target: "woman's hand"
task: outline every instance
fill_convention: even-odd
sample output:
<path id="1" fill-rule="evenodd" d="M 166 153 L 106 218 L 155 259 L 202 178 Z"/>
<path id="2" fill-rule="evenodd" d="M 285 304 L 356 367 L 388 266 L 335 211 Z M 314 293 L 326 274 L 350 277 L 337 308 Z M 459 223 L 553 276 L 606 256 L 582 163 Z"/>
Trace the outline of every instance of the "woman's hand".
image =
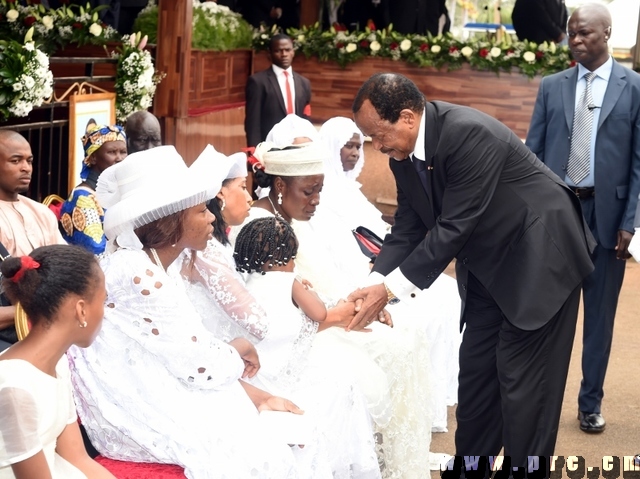
<path id="1" fill-rule="evenodd" d="M 228 343 L 228 344 L 232 346 L 237 350 L 245 365 L 242 377 L 247 377 L 251 378 L 256 375 L 260 367 L 260 361 L 256 350 L 252 343 L 243 338 L 236 338 Z"/>
<path id="2" fill-rule="evenodd" d="M 289 400 L 281 397 L 275 396 L 268 396 L 262 403 L 258 405 L 258 411 L 280 411 L 289 412 L 300 415 L 304 414 L 304 411 L 299 408 L 299 407 Z"/>

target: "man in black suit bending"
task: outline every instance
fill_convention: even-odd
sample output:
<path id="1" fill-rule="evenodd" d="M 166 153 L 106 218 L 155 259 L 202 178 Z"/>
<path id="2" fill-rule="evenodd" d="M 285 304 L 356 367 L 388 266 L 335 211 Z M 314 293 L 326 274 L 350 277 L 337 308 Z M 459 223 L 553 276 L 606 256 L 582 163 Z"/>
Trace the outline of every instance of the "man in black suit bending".
<path id="1" fill-rule="evenodd" d="M 357 126 L 372 139 L 373 148 L 390 156 L 390 167 L 397 183 L 398 205 L 394 225 L 374 265 L 370 285 L 351 294 L 349 299 L 363 301 L 349 329 L 361 329 L 374 320 L 389 301 L 415 301 L 416 292 L 429 287 L 454 258 L 463 307 L 461 322 L 466 325 L 461 348 L 457 415 L 456 456 L 496 456 L 503 447 L 513 467 L 526 467 L 529 456 L 553 456 L 576 322 L 582 280 L 594 269 L 589 254 L 595 244 L 581 214 L 580 201 L 553 172 L 543 165 L 513 132 L 492 117 L 473 109 L 437 101 L 427 102 L 414 83 L 400 75 L 385 73 L 372 76 L 360 89 L 352 106 Z"/>
<path id="2" fill-rule="evenodd" d="M 245 129 L 248 146 L 255 146 L 266 139 L 267 135 L 273 126 L 289 114 L 295 114 L 308 120 L 310 113 L 311 85 L 308 79 L 293 72 L 291 66 L 294 56 L 293 42 L 286 34 L 277 34 L 272 37 L 270 44 L 270 57 L 273 63 L 270 68 L 249 77 L 246 87 L 246 106 Z"/>

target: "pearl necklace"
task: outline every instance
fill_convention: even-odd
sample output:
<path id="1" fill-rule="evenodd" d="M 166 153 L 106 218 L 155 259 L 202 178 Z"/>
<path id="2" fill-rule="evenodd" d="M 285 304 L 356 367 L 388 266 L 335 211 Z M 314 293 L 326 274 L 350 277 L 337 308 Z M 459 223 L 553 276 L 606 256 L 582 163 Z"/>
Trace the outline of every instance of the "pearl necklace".
<path id="1" fill-rule="evenodd" d="M 287 222 L 284 218 L 276 208 L 269 195 L 267 198 L 272 207 L 274 214 L 277 218 L 285 222 Z"/>

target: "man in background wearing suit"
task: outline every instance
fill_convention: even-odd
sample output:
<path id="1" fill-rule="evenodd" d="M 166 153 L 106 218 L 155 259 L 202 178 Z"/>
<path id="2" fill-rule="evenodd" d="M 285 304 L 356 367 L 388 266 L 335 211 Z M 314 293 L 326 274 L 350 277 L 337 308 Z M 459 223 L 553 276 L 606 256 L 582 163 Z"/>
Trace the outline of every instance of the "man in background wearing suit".
<path id="1" fill-rule="evenodd" d="M 607 42 L 611 33 L 611 17 L 605 6 L 589 4 L 581 7 L 572 14 L 568 24 L 569 46 L 577 66 L 543 79 L 540 86 L 526 143 L 547 166 L 564 180 L 580 199 L 586 220 L 598 244 L 592 257 L 596 270 L 583 282 L 584 325 L 582 367 L 583 377 L 578 399 L 580 427 L 584 432 L 599 433 L 605 429 L 605 421 L 601 413 L 604 381 L 611 347 L 614 321 L 619 293 L 623 282 L 629 243 L 632 237 L 634 217 L 640 186 L 640 76 L 619 64 L 609 56 Z"/>
<path id="2" fill-rule="evenodd" d="M 273 126 L 289 114 L 294 113 L 309 120 L 310 111 L 311 89 L 310 81 L 306 78 L 293 72 L 291 66 L 294 56 L 293 42 L 286 34 L 277 34 L 272 37 L 270 44 L 270 57 L 273 64 L 270 68 L 249 77 L 246 87 L 246 106 L 245 129 L 248 146 L 255 146 L 264 140 Z"/>
<path id="3" fill-rule="evenodd" d="M 429 287 L 455 257 L 456 275 L 463 303 L 462 323 L 467 324 L 461 346 L 456 435 L 456 456 L 486 456 L 478 467 L 487 473 L 487 456 L 496 456 L 503 447 L 513 467 L 526 467 L 530 456 L 553 456 L 577 318 L 581 282 L 594 269 L 589 256 L 594 243 L 581 214 L 579 200 L 556 175 L 546 168 L 513 132 L 492 117 L 473 109 L 437 101 L 427 102 L 414 83 L 402 75 L 375 74 L 360 89 L 352 106 L 356 123 L 377 150 L 391 157 L 389 163 L 397 184 L 398 200 L 395 222 L 375 262 L 370 285 L 351 294 L 348 299 L 359 301 L 359 312 L 347 329 L 360 329 L 374 321 L 387 303 L 416 301 L 417 291 Z"/>

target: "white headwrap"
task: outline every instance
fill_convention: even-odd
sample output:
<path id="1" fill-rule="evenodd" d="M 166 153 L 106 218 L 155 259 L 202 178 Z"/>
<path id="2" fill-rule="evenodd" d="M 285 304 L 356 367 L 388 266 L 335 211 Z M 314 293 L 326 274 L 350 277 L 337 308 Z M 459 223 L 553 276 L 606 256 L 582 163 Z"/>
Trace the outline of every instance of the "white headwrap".
<path id="1" fill-rule="evenodd" d="M 307 138 L 312 141 L 318 141 L 319 137 L 318 131 L 311 122 L 294 114 L 290 114 L 273 127 L 267 136 L 266 141 L 272 143 L 277 147 L 281 148 L 292 144 L 295 138 Z"/>
<path id="2" fill-rule="evenodd" d="M 331 172 L 339 177 L 345 177 L 355 181 L 362 171 L 364 164 L 364 158 L 363 147 L 359 151 L 359 158 L 353 170 L 349 171 L 344 171 L 341 159 L 340 151 L 352 138 L 354 134 L 358 135 L 363 145 L 363 135 L 356 125 L 353 120 L 345 117 L 334 117 L 325 122 L 320 129 L 320 138 L 327 149 L 329 153 L 326 163 L 325 169 L 327 173 Z"/>

